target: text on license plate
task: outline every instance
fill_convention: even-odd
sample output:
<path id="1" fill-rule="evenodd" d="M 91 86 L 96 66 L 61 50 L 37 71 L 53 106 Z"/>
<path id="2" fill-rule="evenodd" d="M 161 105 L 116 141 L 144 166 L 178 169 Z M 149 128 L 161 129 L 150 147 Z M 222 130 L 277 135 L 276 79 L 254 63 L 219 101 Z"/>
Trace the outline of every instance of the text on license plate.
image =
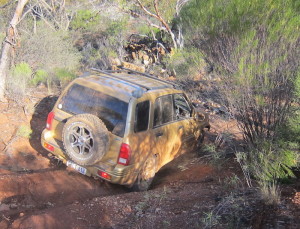
<path id="1" fill-rule="evenodd" d="M 80 173 L 84 175 L 86 175 L 87 170 L 86 169 L 86 168 L 80 166 L 70 161 L 67 161 L 67 165 L 66 163 L 67 166 L 72 168 L 79 172 Z"/>

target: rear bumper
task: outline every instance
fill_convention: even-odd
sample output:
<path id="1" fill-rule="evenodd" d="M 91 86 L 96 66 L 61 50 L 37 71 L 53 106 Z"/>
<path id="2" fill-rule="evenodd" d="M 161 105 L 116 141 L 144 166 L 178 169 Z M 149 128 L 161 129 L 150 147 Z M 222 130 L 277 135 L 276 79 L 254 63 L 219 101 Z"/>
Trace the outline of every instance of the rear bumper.
<path id="1" fill-rule="evenodd" d="M 91 166 L 83 166 L 87 171 L 85 175 L 95 177 L 99 177 L 112 183 L 123 185 L 127 185 L 129 186 L 133 184 L 137 176 L 137 172 L 134 165 L 125 166 L 117 164 L 118 165 L 112 165 L 108 163 L 102 162 L 101 161 Z M 55 140 L 51 134 L 51 132 L 45 129 L 42 133 L 41 139 L 41 143 L 44 148 L 51 153 L 65 164 L 66 164 L 69 159 L 65 154 L 63 150 L 64 148 L 62 142 Z M 108 179 L 104 178 L 99 175 L 99 171 L 104 172 L 108 174 L 110 178 Z M 47 144 L 53 147 L 53 151 L 46 147 L 46 143 Z"/>

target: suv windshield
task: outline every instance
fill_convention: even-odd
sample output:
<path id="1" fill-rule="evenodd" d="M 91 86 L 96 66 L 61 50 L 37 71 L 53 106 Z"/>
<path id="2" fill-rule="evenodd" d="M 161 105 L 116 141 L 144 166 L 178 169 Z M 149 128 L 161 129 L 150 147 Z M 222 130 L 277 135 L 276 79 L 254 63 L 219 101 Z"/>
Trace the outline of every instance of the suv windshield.
<path id="1" fill-rule="evenodd" d="M 61 100 L 59 107 L 62 110 L 75 115 L 85 113 L 93 114 L 100 118 L 105 124 L 108 130 L 114 134 L 123 138 L 125 129 L 127 113 L 128 109 L 128 103 L 125 102 L 96 90 L 76 84 L 71 86 L 71 87 Z"/>

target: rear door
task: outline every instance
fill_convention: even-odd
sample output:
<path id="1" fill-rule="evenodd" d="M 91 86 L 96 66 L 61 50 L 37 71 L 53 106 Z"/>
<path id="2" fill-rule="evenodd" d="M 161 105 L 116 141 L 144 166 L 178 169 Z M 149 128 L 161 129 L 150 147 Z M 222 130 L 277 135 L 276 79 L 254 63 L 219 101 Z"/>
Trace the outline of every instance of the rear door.
<path id="1" fill-rule="evenodd" d="M 155 145 L 153 150 L 157 151 L 158 156 L 159 168 L 165 164 L 174 159 L 178 153 L 181 147 L 182 143 L 182 139 L 184 132 L 183 124 L 179 120 L 179 123 L 176 119 L 174 107 L 173 95 L 171 94 L 169 95 L 165 95 L 157 98 L 154 103 L 154 108 L 153 121 L 152 134 L 154 137 Z"/>

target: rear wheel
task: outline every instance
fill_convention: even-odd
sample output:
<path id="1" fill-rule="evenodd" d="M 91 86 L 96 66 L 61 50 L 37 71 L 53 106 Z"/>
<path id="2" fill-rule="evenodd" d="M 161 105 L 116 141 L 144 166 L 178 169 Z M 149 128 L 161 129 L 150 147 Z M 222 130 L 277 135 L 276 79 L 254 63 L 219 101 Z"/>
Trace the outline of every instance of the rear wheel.
<path id="1" fill-rule="evenodd" d="M 145 162 L 142 169 L 141 169 L 135 182 L 131 188 L 129 188 L 133 191 L 145 191 L 149 189 L 154 178 L 156 171 L 156 157 L 154 156 L 150 156 Z"/>

